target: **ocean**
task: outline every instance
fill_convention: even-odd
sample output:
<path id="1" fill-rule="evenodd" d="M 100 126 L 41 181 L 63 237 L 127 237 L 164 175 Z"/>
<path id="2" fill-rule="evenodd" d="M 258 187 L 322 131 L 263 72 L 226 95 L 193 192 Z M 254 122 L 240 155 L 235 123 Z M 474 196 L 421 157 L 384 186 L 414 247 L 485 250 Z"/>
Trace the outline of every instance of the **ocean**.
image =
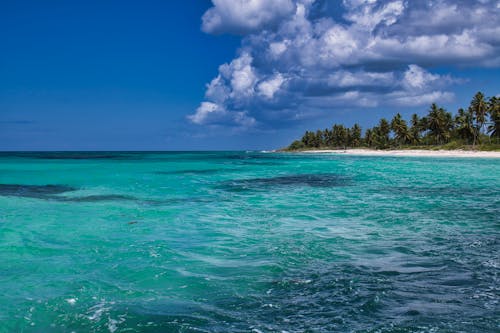
<path id="1" fill-rule="evenodd" d="M 383 157 L 247 152 L 57 152 L 49 153 L 0 153 L 0 332 L 374 332 L 500 332 L 500 159 L 467 158 Z"/>

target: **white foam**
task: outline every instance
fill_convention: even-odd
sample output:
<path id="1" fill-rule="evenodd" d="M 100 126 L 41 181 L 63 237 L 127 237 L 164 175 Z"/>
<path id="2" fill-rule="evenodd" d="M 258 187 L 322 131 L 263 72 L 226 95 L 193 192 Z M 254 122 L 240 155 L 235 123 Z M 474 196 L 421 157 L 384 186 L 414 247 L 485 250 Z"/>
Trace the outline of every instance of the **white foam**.
<path id="1" fill-rule="evenodd" d="M 67 303 L 69 303 L 71 305 L 75 305 L 77 301 L 77 298 L 68 298 L 70 299 L 66 299 Z"/>

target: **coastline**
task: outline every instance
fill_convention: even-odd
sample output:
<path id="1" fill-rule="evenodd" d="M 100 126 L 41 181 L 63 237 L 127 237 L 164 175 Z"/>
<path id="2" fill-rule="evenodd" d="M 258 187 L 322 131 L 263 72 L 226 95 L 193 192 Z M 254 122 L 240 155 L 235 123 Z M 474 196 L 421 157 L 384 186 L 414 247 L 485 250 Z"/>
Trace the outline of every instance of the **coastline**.
<path id="1" fill-rule="evenodd" d="M 453 157 L 476 158 L 500 158 L 500 151 L 478 151 L 456 150 L 385 150 L 363 149 L 350 149 L 342 150 L 344 149 L 336 150 L 328 149 L 326 150 L 306 150 L 290 151 L 293 153 L 320 154 L 341 154 L 363 156 L 395 156 L 418 157 Z"/>

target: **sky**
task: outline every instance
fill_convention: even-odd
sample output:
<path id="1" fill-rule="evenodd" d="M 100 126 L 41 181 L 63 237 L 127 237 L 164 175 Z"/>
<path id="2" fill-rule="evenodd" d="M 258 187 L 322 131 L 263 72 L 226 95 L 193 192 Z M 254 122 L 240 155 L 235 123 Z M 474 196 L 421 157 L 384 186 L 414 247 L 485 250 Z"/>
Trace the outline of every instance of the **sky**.
<path id="1" fill-rule="evenodd" d="M 17 0 L 0 2 L 0 150 L 248 150 L 281 148 L 301 136 L 304 131 L 329 127 L 335 122 L 350 126 L 357 121 L 364 128 L 374 126 L 380 117 L 390 118 L 398 112 L 408 119 L 412 113 L 425 114 L 431 103 L 435 102 L 452 112 L 468 105 L 475 91 L 483 91 L 487 97 L 500 94 L 500 0 L 238 0 L 134 1 L 34 1 Z"/>

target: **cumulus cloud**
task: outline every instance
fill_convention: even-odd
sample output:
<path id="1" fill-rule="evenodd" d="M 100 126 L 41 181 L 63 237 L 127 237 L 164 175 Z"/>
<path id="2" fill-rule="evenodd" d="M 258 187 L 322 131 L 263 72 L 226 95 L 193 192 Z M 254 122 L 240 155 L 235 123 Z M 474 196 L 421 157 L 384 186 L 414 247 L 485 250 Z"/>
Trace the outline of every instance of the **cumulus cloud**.
<path id="1" fill-rule="evenodd" d="M 351 71 L 341 70 L 339 71 L 335 71 L 329 75 L 328 80 L 329 85 L 335 87 L 347 88 L 356 87 L 370 87 L 368 86 L 376 87 L 393 86 L 395 83 L 395 75 L 391 72 L 387 73 L 379 72 L 371 72 L 359 71 L 353 72 Z"/>
<path id="2" fill-rule="evenodd" d="M 402 83 L 403 87 L 409 90 L 417 90 L 419 91 L 424 90 L 428 87 L 437 87 L 441 85 L 446 85 L 454 81 L 453 79 L 448 76 L 442 76 L 435 74 L 430 73 L 418 66 L 413 64 L 414 65 L 409 65 L 407 70 L 403 74 Z"/>
<path id="3" fill-rule="evenodd" d="M 342 12 L 332 11 L 328 0 L 213 0 L 213 6 L 203 16 L 203 30 L 210 33 L 224 33 L 243 34 L 242 45 L 235 60 L 219 67 L 219 74 L 207 87 L 205 99 L 190 120 L 198 124 L 223 123 L 229 126 L 254 126 L 271 122 L 292 120 L 317 115 L 322 109 L 339 107 L 413 106 L 454 99 L 448 86 L 461 82 L 451 76 L 433 73 L 433 68 L 440 65 L 475 66 L 500 66 L 500 0 L 430 0 L 426 1 L 406 0 L 342 0 Z"/>
<path id="4" fill-rule="evenodd" d="M 258 86 L 258 90 L 260 94 L 261 95 L 268 99 L 272 99 L 277 92 L 278 92 L 285 81 L 284 77 L 280 72 L 267 80 L 261 82 Z"/>
<path id="5" fill-rule="evenodd" d="M 267 27 L 271 27 L 287 16 L 293 13 L 296 4 L 291 0 L 213 0 L 213 7 L 208 10 L 202 17 L 202 28 L 205 32 L 212 33 L 233 33 L 242 34 L 261 30 Z"/>
<path id="6" fill-rule="evenodd" d="M 197 124 L 203 124 L 209 121 L 209 120 L 214 121 L 218 118 L 223 118 L 223 116 L 227 115 L 227 111 L 218 104 L 211 102 L 202 102 L 198 108 L 195 114 L 187 117 L 194 123 Z"/>
<path id="7" fill-rule="evenodd" d="M 256 121 L 254 118 L 250 117 L 244 112 L 228 112 L 222 105 L 211 102 L 202 102 L 194 114 L 187 117 L 195 124 L 214 125 L 220 125 L 231 124 L 242 127 L 247 128 L 255 125 Z"/>

